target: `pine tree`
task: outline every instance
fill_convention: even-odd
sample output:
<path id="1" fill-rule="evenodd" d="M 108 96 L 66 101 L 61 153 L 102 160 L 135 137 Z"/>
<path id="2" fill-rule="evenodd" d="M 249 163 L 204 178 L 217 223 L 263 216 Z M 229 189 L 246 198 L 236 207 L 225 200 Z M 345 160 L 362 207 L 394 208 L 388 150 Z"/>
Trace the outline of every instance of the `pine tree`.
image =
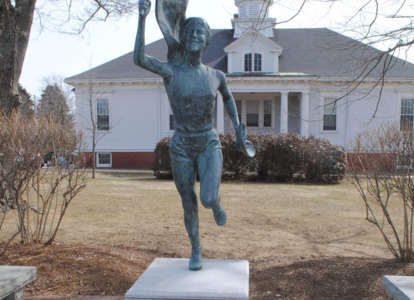
<path id="1" fill-rule="evenodd" d="M 63 125 L 67 125 L 73 128 L 73 116 L 71 113 L 69 105 L 68 106 L 69 101 L 68 97 L 57 84 L 48 84 L 44 90 L 39 101 L 37 108 L 37 115 L 53 119 L 57 123 Z"/>

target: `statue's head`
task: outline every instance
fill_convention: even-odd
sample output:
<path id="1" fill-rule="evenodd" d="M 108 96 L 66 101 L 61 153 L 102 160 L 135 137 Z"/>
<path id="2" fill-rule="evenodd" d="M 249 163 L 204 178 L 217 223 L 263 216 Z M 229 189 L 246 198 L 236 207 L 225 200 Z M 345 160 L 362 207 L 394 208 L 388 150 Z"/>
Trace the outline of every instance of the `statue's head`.
<path id="1" fill-rule="evenodd" d="M 180 43 L 186 51 L 194 52 L 198 51 L 202 51 L 209 45 L 211 38 L 211 30 L 208 24 L 204 19 L 196 17 L 192 17 L 185 20 L 183 24 L 182 28 L 180 32 Z"/>

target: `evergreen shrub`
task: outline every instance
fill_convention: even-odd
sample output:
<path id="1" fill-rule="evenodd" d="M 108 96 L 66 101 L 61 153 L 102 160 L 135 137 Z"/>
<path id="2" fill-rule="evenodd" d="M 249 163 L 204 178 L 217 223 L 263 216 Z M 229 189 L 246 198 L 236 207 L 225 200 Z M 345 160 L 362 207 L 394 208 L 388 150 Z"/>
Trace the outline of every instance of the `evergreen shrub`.
<path id="1" fill-rule="evenodd" d="M 249 133 L 247 137 L 254 145 L 256 149 L 256 156 L 253 158 L 249 158 L 237 149 L 235 145 L 235 135 L 231 133 L 219 134 L 222 146 L 223 162 L 223 179 L 256 179 L 264 181 L 284 182 L 293 180 L 297 178 L 302 178 L 306 181 L 316 183 L 336 183 L 343 179 L 346 171 L 346 154 L 343 148 L 332 144 L 329 141 L 312 137 L 306 139 L 292 133 L 286 134 L 259 134 Z M 166 137 L 159 141 L 155 150 L 155 161 L 153 167 L 154 175 L 158 178 L 163 178 L 168 179 L 172 178 L 172 171 L 169 150 L 171 137 Z"/>
<path id="2" fill-rule="evenodd" d="M 155 153 L 155 160 L 152 169 L 156 178 L 163 179 L 172 179 L 172 169 L 170 155 L 169 151 L 170 145 L 171 137 L 165 137 L 158 142 L 156 146 Z"/>
<path id="3" fill-rule="evenodd" d="M 256 157 L 257 162 L 256 169 L 257 176 L 261 179 L 273 181 L 290 181 L 293 179 L 293 175 L 298 171 L 301 161 L 301 143 L 302 139 L 297 135 L 292 133 L 290 134 L 280 134 L 276 135 L 272 134 L 264 134 L 260 135 Z"/>
<path id="4" fill-rule="evenodd" d="M 303 144 L 304 168 L 304 175 L 307 182 L 322 183 L 336 183 L 342 180 L 345 174 L 347 168 L 346 153 L 342 147 L 335 145 L 324 139 L 318 139 L 312 136 L 305 140 Z"/>

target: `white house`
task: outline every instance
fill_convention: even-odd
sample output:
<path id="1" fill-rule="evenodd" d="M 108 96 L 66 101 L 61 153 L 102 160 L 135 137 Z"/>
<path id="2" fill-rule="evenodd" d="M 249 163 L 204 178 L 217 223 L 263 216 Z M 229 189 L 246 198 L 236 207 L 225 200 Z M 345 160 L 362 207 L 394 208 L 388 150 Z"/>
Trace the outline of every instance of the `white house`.
<path id="1" fill-rule="evenodd" d="M 413 126 L 414 108 L 414 65 L 390 56 L 383 57 L 391 60 L 392 68 L 387 71 L 384 83 L 375 85 L 383 69 L 380 65 L 357 86 L 352 82 L 364 72 L 363 67 L 369 59 L 380 54 L 378 50 L 330 30 L 322 28 L 302 29 L 274 29 L 275 19 L 263 14 L 260 9 L 267 0 L 234 0 L 239 12 L 232 21 L 233 29 L 223 30 L 214 30 L 211 42 L 203 56 L 203 63 L 224 72 L 237 105 L 241 121 L 245 122 L 249 131 L 258 132 L 294 132 L 304 136 L 315 135 L 347 148 L 358 133 L 370 126 L 374 126 L 383 121 L 400 121 L 406 126 Z M 132 52 L 92 69 L 65 80 L 76 89 L 76 122 L 78 130 L 83 130 L 87 142 L 92 140 L 89 135 L 90 121 L 90 99 L 97 120 L 100 139 L 97 146 L 97 166 L 119 168 L 149 168 L 154 158 L 153 152 L 158 141 L 173 132 L 174 124 L 167 96 L 161 78 L 134 65 Z M 219 132 L 229 132 L 233 130 L 230 120 L 223 108 L 222 96 L 218 93 L 216 105 L 216 127 Z M 163 39 L 146 46 L 146 53 L 166 62 L 167 46 Z M 90 142 L 84 152 L 91 152 Z M 261 17 L 260 28 L 257 21 Z"/>

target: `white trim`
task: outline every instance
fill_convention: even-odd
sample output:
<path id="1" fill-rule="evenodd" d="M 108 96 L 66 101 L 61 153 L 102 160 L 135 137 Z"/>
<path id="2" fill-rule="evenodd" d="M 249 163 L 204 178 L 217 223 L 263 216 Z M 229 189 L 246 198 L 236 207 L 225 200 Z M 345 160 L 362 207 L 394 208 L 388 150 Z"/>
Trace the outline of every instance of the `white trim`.
<path id="1" fill-rule="evenodd" d="M 153 84 L 162 83 L 163 81 L 162 79 L 158 78 L 125 78 L 117 79 L 119 78 L 101 79 L 97 79 L 91 78 L 93 79 L 66 79 L 63 81 L 67 84 L 72 85 L 87 85 L 91 83 L 96 84 L 106 84 L 110 85 L 117 84 L 135 84 L 139 83 L 140 84 L 144 83 Z"/>
<path id="2" fill-rule="evenodd" d="M 95 154 L 98 153 L 150 153 L 154 152 L 154 148 L 150 149 L 141 149 L 137 150 L 136 148 L 128 149 L 130 148 L 119 149 L 111 148 L 109 149 L 97 149 L 95 153 Z M 80 152 L 85 153 L 92 153 L 92 149 L 86 148 L 82 149 L 81 148 Z"/>
<path id="3" fill-rule="evenodd" d="M 355 81 L 355 77 L 317 77 L 317 81 L 319 81 L 332 83 L 337 82 L 353 82 Z M 384 82 L 389 83 L 414 83 L 414 79 L 412 78 L 398 78 L 388 77 L 390 78 L 385 78 Z M 368 78 L 365 78 L 363 83 L 368 83 L 366 84 L 373 83 L 377 83 L 378 79 L 379 78 L 370 77 L 366 77 Z"/>
<path id="4" fill-rule="evenodd" d="M 281 96 L 281 101 L 280 106 L 281 104 L 280 111 L 280 133 L 288 133 L 288 105 L 289 107 L 288 102 L 289 92 L 282 91 L 280 92 Z"/>
<path id="5" fill-rule="evenodd" d="M 283 51 L 282 47 L 272 40 L 268 38 L 261 33 L 255 31 L 253 32 L 247 33 L 243 35 L 244 36 L 238 38 L 233 42 L 225 47 L 224 50 L 226 54 L 230 51 L 237 51 L 237 48 L 241 45 L 245 45 L 246 43 L 246 39 L 256 39 L 261 41 L 267 46 L 269 51 L 274 51 L 279 53 L 279 57 L 281 55 Z"/>
<path id="6" fill-rule="evenodd" d="M 303 92 L 301 93 L 300 102 L 300 135 L 306 138 L 309 134 L 309 92 Z"/>
<path id="7" fill-rule="evenodd" d="M 219 133 L 224 133 L 224 107 L 223 98 L 221 94 L 219 93 L 217 93 L 216 102 L 216 119 L 217 121 L 216 128 Z"/>

